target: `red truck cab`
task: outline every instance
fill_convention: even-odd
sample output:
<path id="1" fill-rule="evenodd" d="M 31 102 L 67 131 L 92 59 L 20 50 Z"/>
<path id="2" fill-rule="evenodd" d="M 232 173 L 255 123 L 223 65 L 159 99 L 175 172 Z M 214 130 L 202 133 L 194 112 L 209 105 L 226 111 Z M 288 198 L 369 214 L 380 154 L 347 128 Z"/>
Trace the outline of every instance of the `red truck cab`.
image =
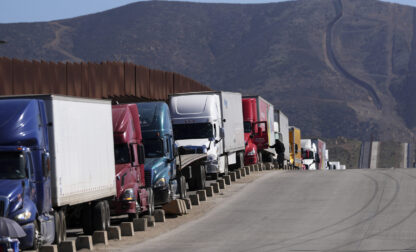
<path id="1" fill-rule="evenodd" d="M 242 99 L 243 113 L 244 127 L 245 149 L 244 164 L 246 165 L 255 164 L 261 161 L 261 150 L 268 148 L 267 122 L 265 117 L 262 121 L 261 111 L 258 106 L 258 98 L 254 97 L 247 97 Z M 267 117 L 267 110 L 266 112 L 266 117 Z"/>
<path id="2" fill-rule="evenodd" d="M 130 219 L 136 218 L 141 214 L 147 211 L 151 215 L 154 209 L 153 200 L 153 193 L 150 188 L 146 189 L 144 170 L 144 164 L 145 158 L 140 125 L 140 121 L 138 109 L 135 104 L 125 104 L 121 105 L 112 105 L 113 129 L 116 170 L 116 178 L 117 196 L 111 203 L 110 207 L 111 211 L 111 215 L 117 215 L 128 214 Z"/>

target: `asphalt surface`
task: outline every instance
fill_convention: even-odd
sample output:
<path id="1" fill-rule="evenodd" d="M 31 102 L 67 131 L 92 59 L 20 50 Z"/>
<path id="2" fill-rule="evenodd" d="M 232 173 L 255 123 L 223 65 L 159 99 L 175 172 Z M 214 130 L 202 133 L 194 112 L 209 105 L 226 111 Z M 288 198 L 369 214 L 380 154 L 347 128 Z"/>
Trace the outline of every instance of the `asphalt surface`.
<path id="1" fill-rule="evenodd" d="M 244 187 L 227 200 L 209 212 L 203 217 L 185 224 L 171 231 L 141 243 L 133 245 L 123 251 L 133 251 L 416 251 L 416 169 L 366 169 L 364 170 L 327 171 L 300 171 L 274 172 L 267 174 Z"/>

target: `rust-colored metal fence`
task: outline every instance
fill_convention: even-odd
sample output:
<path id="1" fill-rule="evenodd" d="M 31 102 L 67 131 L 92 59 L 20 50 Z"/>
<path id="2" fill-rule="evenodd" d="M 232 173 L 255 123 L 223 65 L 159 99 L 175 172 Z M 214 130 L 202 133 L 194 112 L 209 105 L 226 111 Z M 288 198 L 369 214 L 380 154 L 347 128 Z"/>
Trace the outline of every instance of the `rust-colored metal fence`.
<path id="1" fill-rule="evenodd" d="M 135 65 L 131 63 L 114 62 L 92 63 L 62 63 L 30 61 L 5 58 L 0 58 L 0 95 L 43 94 L 57 94 L 82 97 L 97 98 L 108 98 L 116 100 L 133 100 L 137 99 L 154 100 L 166 100 L 169 94 L 182 92 L 201 91 L 210 91 L 211 89 L 191 79 L 176 73 L 150 69 L 142 66 Z"/>

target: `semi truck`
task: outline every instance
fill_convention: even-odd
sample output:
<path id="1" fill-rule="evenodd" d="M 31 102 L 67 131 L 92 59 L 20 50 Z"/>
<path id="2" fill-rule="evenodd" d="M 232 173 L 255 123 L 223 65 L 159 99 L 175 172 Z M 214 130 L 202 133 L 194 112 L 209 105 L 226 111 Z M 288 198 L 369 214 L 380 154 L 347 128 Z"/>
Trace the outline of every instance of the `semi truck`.
<path id="1" fill-rule="evenodd" d="M 274 125 L 274 109 L 273 105 L 260 96 L 244 96 L 242 100 L 244 123 L 244 131 L 245 149 L 244 164 L 246 165 L 255 164 L 264 161 L 272 162 L 277 157 L 274 148 L 268 148 L 275 144 Z"/>
<path id="2" fill-rule="evenodd" d="M 336 170 L 340 170 L 341 168 L 340 162 L 338 161 L 331 161 L 329 162 L 331 167 L 333 167 L 330 169 Z"/>
<path id="3" fill-rule="evenodd" d="M 284 145 L 285 149 L 283 159 L 280 160 L 284 161 L 279 163 L 280 168 L 283 168 L 287 166 L 290 162 L 290 157 L 289 136 L 289 124 L 288 117 L 280 110 L 275 109 L 274 114 L 274 118 L 275 124 L 277 124 L 275 127 L 275 138 L 280 141 Z"/>
<path id="4" fill-rule="evenodd" d="M 317 145 L 311 140 L 313 139 L 301 139 L 301 149 L 302 163 L 306 170 L 315 170 L 319 169 L 319 165 L 320 161 L 319 156 L 317 152 Z"/>
<path id="5" fill-rule="evenodd" d="M 94 230 L 106 230 L 110 223 L 110 216 L 109 201 L 116 196 L 115 167 L 111 101 L 107 101 L 50 95 L 0 97 L 0 167 L 0 215 L 10 218 L 18 222 L 27 234 L 20 242 L 23 248 L 36 248 L 41 244 L 59 243 L 66 238 L 66 223 L 80 223 L 85 233 L 90 233 Z"/>
<path id="6" fill-rule="evenodd" d="M 289 165 L 293 168 L 297 169 L 301 169 L 302 167 L 301 146 L 301 133 L 300 129 L 294 126 L 290 126 L 289 129 L 289 145 L 290 159 L 290 163 Z"/>
<path id="7" fill-rule="evenodd" d="M 317 164 L 317 169 L 324 170 L 325 170 L 327 161 L 325 154 L 326 150 L 326 143 L 322 140 L 318 138 L 313 138 L 312 140 L 311 138 L 313 145 L 314 143 L 317 149 L 316 152 L 319 158 L 319 162 Z"/>
<path id="8" fill-rule="evenodd" d="M 177 161 L 178 151 L 175 142 L 169 108 L 167 104 L 163 102 L 142 102 L 137 104 L 139 112 L 143 141 L 145 149 L 145 166 L 144 164 L 146 186 L 153 190 L 154 198 L 154 205 L 159 206 L 165 204 L 178 197 L 186 198 L 186 179 L 178 172 Z"/>
<path id="9" fill-rule="evenodd" d="M 112 105 L 113 130 L 114 144 L 117 195 L 115 199 L 110 202 L 111 215 L 117 215 L 128 214 L 130 220 L 137 218 L 145 212 L 152 216 L 154 209 L 153 192 L 151 187 L 146 188 L 144 170 L 145 154 L 144 147 L 142 143 L 142 137 L 138 109 L 136 104 L 124 104 L 120 105 Z"/>
<path id="10" fill-rule="evenodd" d="M 172 120 L 174 133 L 177 145 L 183 149 L 187 153 L 206 153 L 205 171 L 208 176 L 215 178 L 220 174 L 227 174 L 229 168 L 234 169 L 244 166 L 244 151 L 245 151 L 243 122 L 242 101 L 241 93 L 216 91 L 212 92 L 200 92 L 184 93 L 169 95 L 169 104 Z"/>

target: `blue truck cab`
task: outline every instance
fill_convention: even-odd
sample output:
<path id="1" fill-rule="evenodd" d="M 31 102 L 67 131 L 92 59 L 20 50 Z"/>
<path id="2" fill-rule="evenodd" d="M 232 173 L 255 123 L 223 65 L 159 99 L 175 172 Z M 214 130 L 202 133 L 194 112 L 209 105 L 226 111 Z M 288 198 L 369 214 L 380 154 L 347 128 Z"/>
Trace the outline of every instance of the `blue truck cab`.
<path id="1" fill-rule="evenodd" d="M 50 243 L 54 241 L 55 222 L 51 202 L 51 185 L 48 141 L 46 113 L 44 101 L 35 99 L 6 99 L 0 101 L 0 216 L 7 217 L 14 220 L 21 225 L 27 235 L 19 240 L 23 248 L 36 248 L 39 242 Z"/>
<path id="2" fill-rule="evenodd" d="M 155 205 L 162 205 L 176 198 L 179 189 L 177 180 L 176 153 L 177 153 L 174 138 L 169 108 L 165 102 L 144 102 L 137 104 L 139 111 L 143 142 L 145 149 L 145 179 L 146 187 L 152 187 L 154 194 L 154 199 Z"/>

